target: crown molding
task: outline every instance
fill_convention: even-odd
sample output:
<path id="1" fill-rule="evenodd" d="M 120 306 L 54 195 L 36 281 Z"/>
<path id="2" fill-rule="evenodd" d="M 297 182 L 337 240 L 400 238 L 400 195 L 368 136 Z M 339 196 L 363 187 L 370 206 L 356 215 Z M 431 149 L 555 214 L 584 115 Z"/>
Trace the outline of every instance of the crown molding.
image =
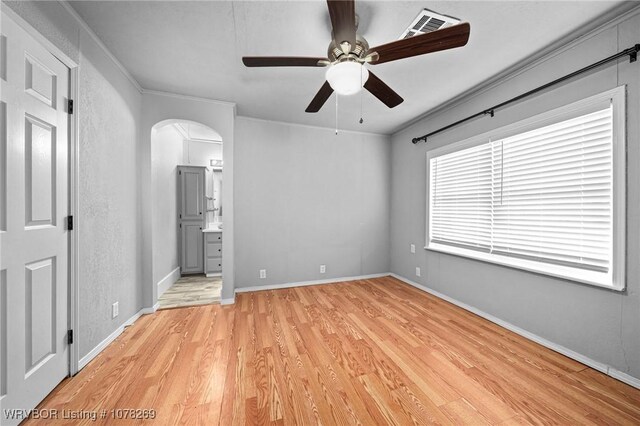
<path id="1" fill-rule="evenodd" d="M 227 106 L 233 107 L 235 112 L 236 103 L 232 102 L 216 100 L 215 99 L 185 95 L 176 93 L 160 91 L 144 89 L 142 89 L 140 93 L 145 94 L 160 96 L 176 98 L 180 99 L 193 101 L 210 103 Z"/>
<path id="2" fill-rule="evenodd" d="M 580 32 L 576 32 L 560 39 L 534 54 L 528 59 L 514 65 L 491 77 L 468 90 L 433 108 L 398 126 L 389 133 L 393 135 L 412 128 L 424 120 L 453 109 L 489 91 L 569 50 L 603 32 L 640 13 L 640 5 L 636 2 L 624 2 L 603 15 L 589 26 L 585 26 Z"/>
<path id="3" fill-rule="evenodd" d="M 98 45 L 125 77 L 129 80 L 139 93 L 143 93 L 143 89 L 141 86 L 133 76 L 113 54 L 84 20 L 66 0 L 57 0 L 64 8 L 77 22 L 82 28 L 94 41 Z"/>

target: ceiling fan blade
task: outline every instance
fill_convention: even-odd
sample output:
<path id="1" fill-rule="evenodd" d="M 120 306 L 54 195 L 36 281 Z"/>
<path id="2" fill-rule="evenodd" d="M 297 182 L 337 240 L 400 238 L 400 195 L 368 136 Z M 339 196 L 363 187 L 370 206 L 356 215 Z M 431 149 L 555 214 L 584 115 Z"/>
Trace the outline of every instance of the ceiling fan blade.
<path id="1" fill-rule="evenodd" d="M 459 47 L 466 45 L 469 37 L 470 27 L 469 23 L 463 23 L 458 25 L 392 42 L 378 46 L 369 49 L 368 53 L 377 52 L 378 58 L 369 62 L 372 64 L 378 64 L 438 51 Z"/>
<path id="2" fill-rule="evenodd" d="M 329 84 L 326 80 L 324 84 L 320 89 L 311 102 L 305 111 L 305 112 L 312 113 L 318 112 L 333 92 L 333 90 Z"/>
<path id="3" fill-rule="evenodd" d="M 369 76 L 363 87 L 367 90 L 387 106 L 393 108 L 403 102 L 403 98 L 401 97 L 392 89 L 370 71 L 369 72 Z"/>
<path id="4" fill-rule="evenodd" d="M 285 66 L 322 67 L 326 66 L 331 63 L 327 58 L 303 57 L 266 57 L 262 56 L 260 57 L 243 57 L 242 60 L 245 66 L 250 67 L 287 67 Z"/>
<path id="5" fill-rule="evenodd" d="M 339 48 L 344 41 L 349 43 L 351 48 L 356 46 L 356 27 L 355 4 L 355 0 L 327 0 L 328 7 L 333 30 L 334 39 Z"/>

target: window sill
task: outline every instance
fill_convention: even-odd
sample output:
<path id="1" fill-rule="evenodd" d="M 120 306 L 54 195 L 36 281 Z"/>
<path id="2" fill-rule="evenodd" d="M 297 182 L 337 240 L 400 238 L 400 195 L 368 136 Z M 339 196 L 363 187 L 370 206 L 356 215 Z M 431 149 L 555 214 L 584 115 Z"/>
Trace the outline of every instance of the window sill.
<path id="1" fill-rule="evenodd" d="M 430 243 L 425 249 L 431 251 L 454 255 L 499 265 L 564 279 L 576 282 L 600 287 L 616 291 L 624 291 L 624 284 L 618 285 L 612 281 L 611 275 L 599 272 L 582 270 L 565 266 L 549 264 L 522 259 L 508 257 L 495 254 L 484 253 L 435 243 Z"/>

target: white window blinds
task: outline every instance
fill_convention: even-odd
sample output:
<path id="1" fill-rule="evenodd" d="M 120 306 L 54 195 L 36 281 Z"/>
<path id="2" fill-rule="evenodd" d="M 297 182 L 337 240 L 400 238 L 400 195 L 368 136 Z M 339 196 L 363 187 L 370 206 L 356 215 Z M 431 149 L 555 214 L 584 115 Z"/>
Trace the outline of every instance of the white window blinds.
<path id="1" fill-rule="evenodd" d="M 492 235 L 493 173 L 492 149 L 489 143 L 441 156 L 431 160 L 431 241 L 490 252 Z"/>
<path id="2" fill-rule="evenodd" d="M 498 255 L 607 273 L 612 263 L 613 123 L 612 107 L 600 106 L 597 110 L 534 130 L 430 158 L 429 242 Z"/>
<path id="3" fill-rule="evenodd" d="M 610 266 L 611 249 L 612 193 L 612 108 L 609 108 L 499 141 L 494 143 L 494 177 L 493 230 L 492 250 L 496 253 L 576 266 L 587 269 L 607 271 Z"/>

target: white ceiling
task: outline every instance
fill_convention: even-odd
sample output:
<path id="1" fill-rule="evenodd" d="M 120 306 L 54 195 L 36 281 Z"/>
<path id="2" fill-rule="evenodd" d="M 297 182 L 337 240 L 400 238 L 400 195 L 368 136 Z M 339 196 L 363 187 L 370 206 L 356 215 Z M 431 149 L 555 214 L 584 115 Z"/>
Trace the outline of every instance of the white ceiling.
<path id="1" fill-rule="evenodd" d="M 239 115 L 326 127 L 335 127 L 335 98 L 331 97 L 319 113 L 307 114 L 304 110 L 323 83 L 325 68 L 244 68 L 240 57 L 247 55 L 288 56 L 325 56 L 330 37 L 330 23 L 325 1 L 312 1 L 195 1 L 91 1 L 70 3 L 143 88 L 235 102 Z M 464 47 L 370 67 L 374 72 L 406 100 L 395 109 L 389 109 L 367 92 L 362 95 L 364 124 L 359 124 L 361 96 L 341 97 L 339 104 L 339 128 L 389 134 L 403 124 L 477 85 L 575 31 L 579 30 L 621 3 L 617 1 L 358 1 L 356 8 L 361 23 L 359 32 L 374 46 L 397 39 L 421 9 L 427 8 L 471 23 L 470 42 Z"/>

